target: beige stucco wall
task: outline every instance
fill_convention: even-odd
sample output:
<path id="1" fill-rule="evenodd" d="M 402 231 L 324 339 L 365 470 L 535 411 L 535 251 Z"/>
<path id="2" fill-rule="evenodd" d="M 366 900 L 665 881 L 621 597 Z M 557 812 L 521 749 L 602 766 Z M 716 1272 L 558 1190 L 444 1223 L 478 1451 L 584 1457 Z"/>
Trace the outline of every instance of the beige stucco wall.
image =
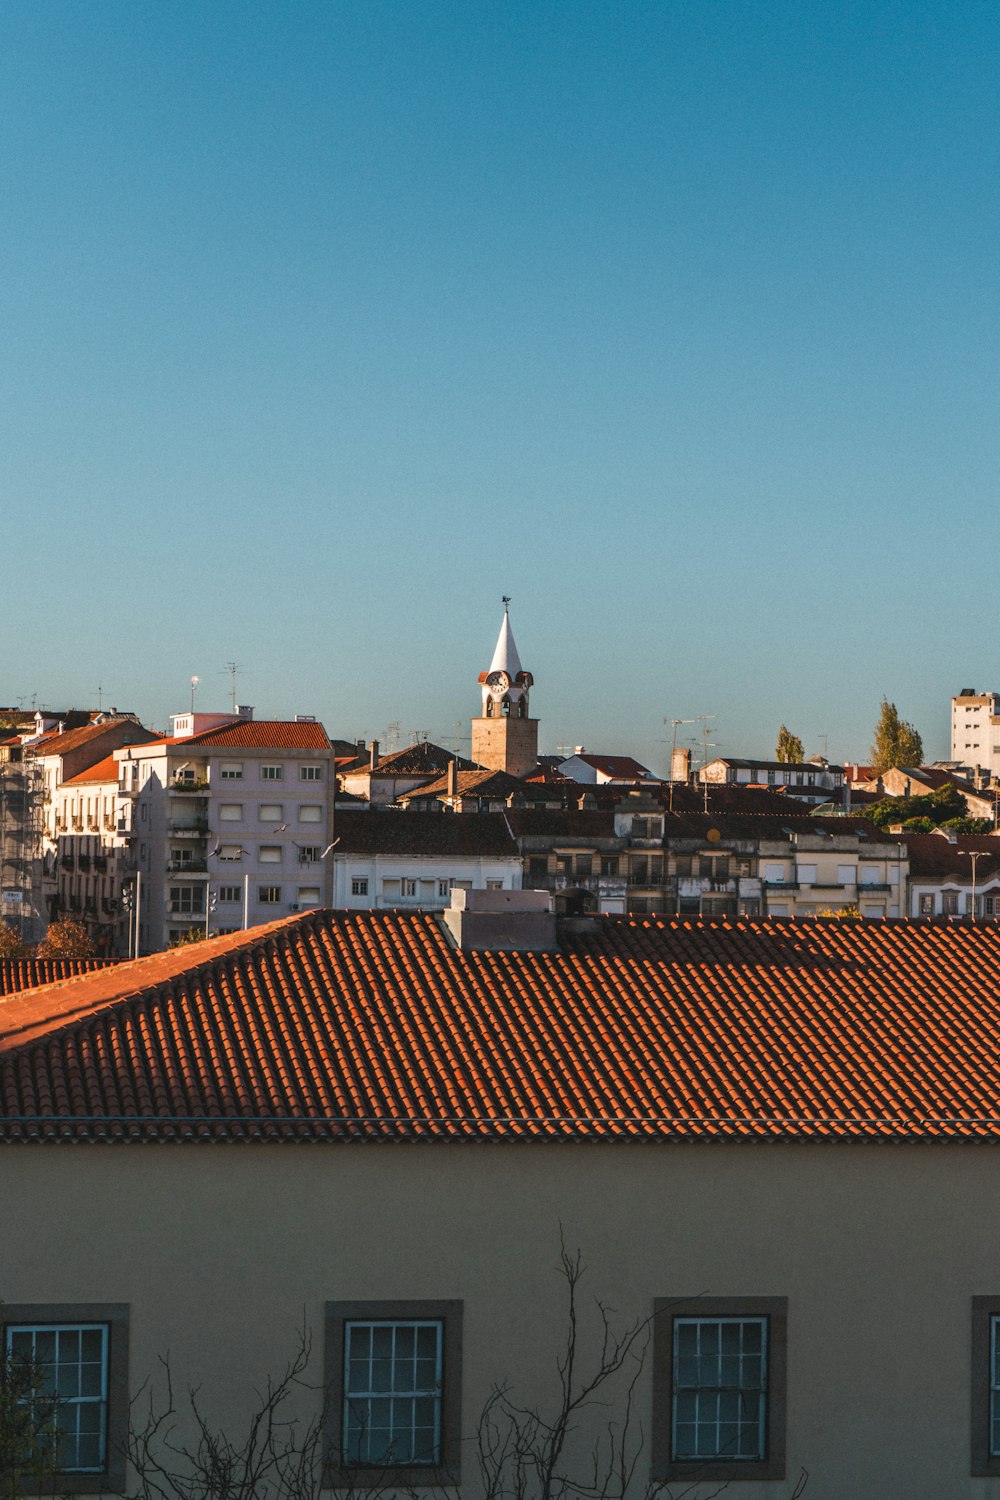
<path id="1" fill-rule="evenodd" d="M 806 1500 L 941 1500 L 1000 1494 L 1000 1480 L 969 1479 L 970 1297 L 1000 1292 L 1000 1153 L 991 1148 L 740 1146 L 396 1146 L 372 1147 L 7 1147 L 0 1151 L 0 1296 L 10 1302 L 129 1302 L 133 1386 L 155 1370 L 158 1355 L 169 1351 L 177 1378 L 202 1385 L 221 1415 L 239 1409 L 248 1388 L 282 1364 L 305 1312 L 321 1359 L 322 1306 L 326 1299 L 464 1298 L 464 1424 L 468 1430 L 491 1381 L 508 1377 L 524 1395 L 548 1388 L 561 1329 L 561 1285 L 555 1273 L 560 1222 L 569 1243 L 582 1247 L 589 1270 L 584 1290 L 610 1302 L 626 1317 L 650 1312 L 653 1298 L 696 1294 L 788 1296 L 788 1482 L 732 1484 L 726 1500 L 786 1497 L 801 1466 L 811 1473 Z M 648 1382 L 641 1398 L 647 1430 L 653 1420 Z M 471 1453 L 463 1493 L 475 1494 Z"/>

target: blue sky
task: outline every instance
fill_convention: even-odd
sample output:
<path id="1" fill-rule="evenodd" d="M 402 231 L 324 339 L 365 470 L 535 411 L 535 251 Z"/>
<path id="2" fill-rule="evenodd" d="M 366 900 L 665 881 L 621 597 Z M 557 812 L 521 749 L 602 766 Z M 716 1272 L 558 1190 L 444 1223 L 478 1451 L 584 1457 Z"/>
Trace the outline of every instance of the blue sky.
<path id="1" fill-rule="evenodd" d="M 315 712 L 335 735 L 378 735 L 390 721 L 443 738 L 474 711 L 507 592 L 545 749 L 575 742 L 664 765 L 666 719 L 712 713 L 718 749 L 770 755 L 780 721 L 837 758 L 864 758 L 883 693 L 922 731 L 929 756 L 947 755 L 948 698 L 961 687 L 1000 688 L 992 619 L 997 473 L 1000 8 L 991 3 L 388 4 L 7 2 L 0 11 L 0 456 L 6 576 L 1 702 L 117 702 L 162 727 L 200 675 L 199 706 L 228 703 L 227 659 L 241 663 L 240 698 L 270 717 Z"/>

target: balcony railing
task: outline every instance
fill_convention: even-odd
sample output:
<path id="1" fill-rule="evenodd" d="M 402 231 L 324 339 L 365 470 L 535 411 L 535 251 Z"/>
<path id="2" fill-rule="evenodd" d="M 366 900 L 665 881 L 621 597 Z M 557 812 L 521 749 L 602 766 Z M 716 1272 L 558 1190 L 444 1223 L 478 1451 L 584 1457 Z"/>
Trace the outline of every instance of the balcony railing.
<path id="1" fill-rule="evenodd" d="M 203 874 L 207 872 L 207 863 L 203 858 L 189 861 L 170 860 L 167 865 L 167 872 L 172 875 L 185 874 Z"/>
<path id="2" fill-rule="evenodd" d="M 186 780 L 174 779 L 169 782 L 169 788 L 170 792 L 190 793 L 203 796 L 208 795 L 209 785 L 208 779 L 200 778 L 195 780 Z"/>
<path id="3" fill-rule="evenodd" d="M 208 823 L 206 819 L 198 819 L 182 823 L 170 823 L 167 828 L 171 837 L 192 838 L 201 838 L 208 835 Z"/>

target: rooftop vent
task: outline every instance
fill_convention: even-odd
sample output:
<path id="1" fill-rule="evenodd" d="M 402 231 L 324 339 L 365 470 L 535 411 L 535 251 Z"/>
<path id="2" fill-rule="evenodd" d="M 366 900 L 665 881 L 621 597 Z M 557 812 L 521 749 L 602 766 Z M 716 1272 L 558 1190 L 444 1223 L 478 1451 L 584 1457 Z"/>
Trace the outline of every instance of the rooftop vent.
<path id="1" fill-rule="evenodd" d="M 452 891 L 452 905 L 442 913 L 444 925 L 458 948 L 463 951 L 545 952 L 556 950 L 556 922 L 553 897 L 548 892 L 528 890 L 470 890 L 458 888 Z"/>

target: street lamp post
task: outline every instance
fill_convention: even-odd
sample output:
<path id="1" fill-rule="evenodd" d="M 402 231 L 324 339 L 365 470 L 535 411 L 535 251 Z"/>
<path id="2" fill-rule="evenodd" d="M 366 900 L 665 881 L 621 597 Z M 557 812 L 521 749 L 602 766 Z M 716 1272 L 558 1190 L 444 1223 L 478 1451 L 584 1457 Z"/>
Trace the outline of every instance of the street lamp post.
<path id="1" fill-rule="evenodd" d="M 977 861 L 985 856 L 986 851 L 978 850 L 980 851 L 969 851 L 968 856 L 972 863 L 971 921 L 975 922 L 977 918 L 976 907 L 977 898 L 976 887 L 976 869 Z"/>

